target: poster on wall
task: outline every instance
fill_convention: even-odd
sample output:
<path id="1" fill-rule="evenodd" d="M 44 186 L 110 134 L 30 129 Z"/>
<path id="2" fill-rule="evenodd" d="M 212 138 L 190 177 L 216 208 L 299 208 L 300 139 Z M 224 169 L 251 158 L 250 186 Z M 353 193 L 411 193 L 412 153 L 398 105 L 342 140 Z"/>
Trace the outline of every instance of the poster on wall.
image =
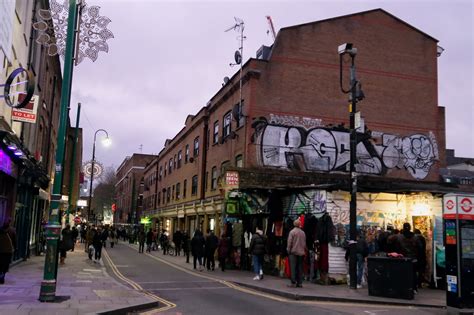
<path id="1" fill-rule="evenodd" d="M 430 237 L 431 239 L 431 229 L 432 225 L 430 216 L 412 216 L 412 222 L 413 222 L 412 226 L 412 230 L 419 229 L 422 235 L 426 237 Z"/>

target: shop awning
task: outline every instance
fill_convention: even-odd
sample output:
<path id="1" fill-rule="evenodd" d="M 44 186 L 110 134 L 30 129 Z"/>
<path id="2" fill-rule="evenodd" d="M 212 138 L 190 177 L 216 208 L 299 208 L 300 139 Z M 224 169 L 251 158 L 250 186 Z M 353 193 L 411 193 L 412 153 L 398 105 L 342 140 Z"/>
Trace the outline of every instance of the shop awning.
<path id="1" fill-rule="evenodd" d="M 349 177 L 347 173 L 292 172 L 269 169 L 252 169 L 232 168 L 231 171 L 238 171 L 239 175 L 239 189 L 309 189 L 338 190 L 349 191 Z M 461 189 L 453 183 L 434 182 L 418 181 L 365 175 L 363 176 L 358 176 L 358 192 L 365 192 L 407 193 L 426 192 L 443 194 L 448 193 L 461 192 Z"/>

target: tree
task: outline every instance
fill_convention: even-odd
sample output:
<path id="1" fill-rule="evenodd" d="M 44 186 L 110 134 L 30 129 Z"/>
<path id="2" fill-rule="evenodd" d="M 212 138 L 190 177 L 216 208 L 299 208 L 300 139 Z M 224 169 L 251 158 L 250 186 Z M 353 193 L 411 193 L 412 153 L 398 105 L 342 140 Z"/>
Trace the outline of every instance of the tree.
<path id="1" fill-rule="evenodd" d="M 112 167 L 107 167 L 104 171 L 103 176 L 99 180 L 99 182 L 93 191 L 92 207 L 95 211 L 96 215 L 100 213 L 103 215 L 103 209 L 111 209 L 115 196 L 114 196 L 116 180 L 115 172 Z"/>

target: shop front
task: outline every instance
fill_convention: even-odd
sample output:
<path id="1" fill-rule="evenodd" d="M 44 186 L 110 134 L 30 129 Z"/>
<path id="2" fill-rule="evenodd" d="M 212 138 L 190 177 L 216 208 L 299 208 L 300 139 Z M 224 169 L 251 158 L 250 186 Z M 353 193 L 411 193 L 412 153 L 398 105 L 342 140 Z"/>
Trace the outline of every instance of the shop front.
<path id="1" fill-rule="evenodd" d="M 291 185 L 268 186 L 272 179 L 267 176 L 267 188 L 258 187 L 253 174 L 252 188 L 245 184 L 249 174 L 244 171 L 239 171 L 239 187 L 225 184 L 226 192 L 224 222 L 224 229 L 232 241 L 233 253 L 229 259 L 231 265 L 236 268 L 250 269 L 250 254 L 248 250 L 251 237 L 257 227 L 263 230 L 267 238 L 267 254 L 265 258 L 264 271 L 270 274 L 284 276 L 287 264 L 286 240 L 289 232 L 293 227 L 293 221 L 299 217 L 303 224 L 302 228 L 306 234 L 308 251 L 306 257 L 304 269 L 308 279 L 323 284 L 347 282 L 347 264 L 345 257 L 349 236 L 349 210 L 350 194 L 342 189 L 346 184 L 344 179 L 328 175 L 323 179 L 315 180 L 313 185 L 304 185 L 300 188 L 290 182 L 297 176 L 287 177 Z M 412 231 L 418 230 L 425 240 L 426 245 L 421 255 L 426 263 L 420 272 L 424 283 L 431 283 L 436 271 L 436 255 L 444 250 L 442 236 L 442 199 L 443 191 L 448 188 L 435 185 L 427 185 L 417 188 L 410 183 L 399 183 L 391 185 L 371 183 L 372 179 L 360 180 L 361 192 L 357 196 L 357 228 L 359 233 L 367 242 L 370 255 L 384 255 L 393 248 L 387 247 L 387 239 L 400 231 L 405 223 L 409 223 Z M 300 178 L 301 184 L 305 184 L 304 178 Z"/>

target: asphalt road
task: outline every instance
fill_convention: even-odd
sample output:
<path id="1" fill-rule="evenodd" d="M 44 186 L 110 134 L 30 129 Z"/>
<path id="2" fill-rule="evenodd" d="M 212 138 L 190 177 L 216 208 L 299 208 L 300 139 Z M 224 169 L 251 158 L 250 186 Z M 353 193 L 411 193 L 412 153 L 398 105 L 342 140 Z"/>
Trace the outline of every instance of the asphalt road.
<path id="1" fill-rule="evenodd" d="M 143 289 L 161 298 L 163 307 L 158 310 L 151 310 L 146 314 L 207 315 L 256 314 L 282 314 L 286 315 L 295 314 L 301 315 L 308 314 L 357 314 L 372 315 L 381 314 L 385 315 L 394 314 L 446 314 L 445 310 L 408 307 L 327 302 L 309 302 L 295 301 L 242 288 L 212 278 L 212 272 L 205 271 L 196 273 L 174 267 L 156 260 L 144 254 L 140 254 L 134 249 L 123 243 L 113 249 L 107 248 L 107 254 L 104 258 L 104 262 L 110 275 L 114 276 L 119 281 L 137 289 Z"/>

